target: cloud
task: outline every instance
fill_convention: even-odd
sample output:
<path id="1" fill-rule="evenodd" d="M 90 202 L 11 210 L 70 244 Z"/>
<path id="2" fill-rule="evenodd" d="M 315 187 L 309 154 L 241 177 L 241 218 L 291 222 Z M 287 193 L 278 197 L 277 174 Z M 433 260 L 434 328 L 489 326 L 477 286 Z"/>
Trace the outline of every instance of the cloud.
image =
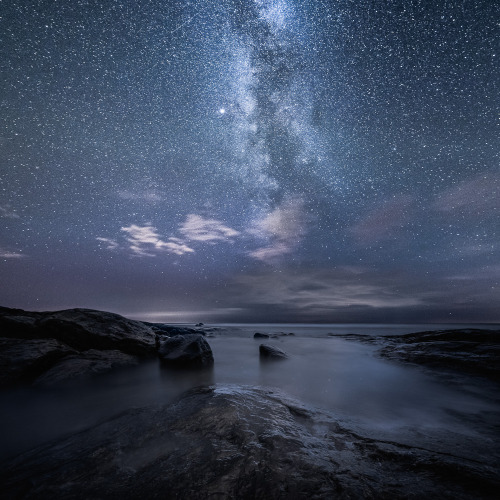
<path id="1" fill-rule="evenodd" d="M 11 210 L 9 206 L 8 205 L 6 206 L 0 206 L 0 217 L 4 218 L 19 219 L 21 218 L 18 214 Z"/>
<path id="2" fill-rule="evenodd" d="M 129 244 L 129 248 L 136 256 L 146 256 L 153 257 L 160 252 L 165 252 L 180 255 L 194 252 L 194 250 L 188 246 L 181 240 L 177 238 L 168 238 L 168 240 L 163 240 L 157 232 L 156 228 L 150 225 L 142 226 L 133 224 L 120 229 L 127 234 L 127 240 Z"/>
<path id="3" fill-rule="evenodd" d="M 459 213 L 482 216 L 489 211 L 496 211 L 500 210 L 500 174 L 487 172 L 476 177 L 463 181 L 455 186 L 445 190 L 438 194 L 432 206 L 436 210 L 440 212 L 452 214 Z"/>
<path id="4" fill-rule="evenodd" d="M 239 235 L 241 233 L 223 224 L 222 222 L 215 219 L 208 219 L 196 214 L 189 214 L 185 222 L 180 225 L 179 232 L 189 241 L 212 242 L 219 241 L 232 242 L 234 237 Z"/>
<path id="5" fill-rule="evenodd" d="M 412 289 L 407 292 L 400 289 L 396 290 L 391 281 L 368 270 L 345 268 L 338 268 L 333 270 L 329 270 L 288 273 L 265 273 L 240 277 L 237 282 L 245 291 L 249 301 L 254 303 L 279 305 L 314 316 L 354 307 L 391 309 L 396 308 L 413 306 L 423 303 L 423 298 L 416 295 Z"/>
<path id="6" fill-rule="evenodd" d="M 357 242 L 361 244 L 370 244 L 391 238 L 394 234 L 405 226 L 409 220 L 409 210 L 415 199 L 410 195 L 399 195 L 385 202 L 380 206 L 376 207 L 366 214 L 350 229 L 351 233 Z"/>
<path id="7" fill-rule="evenodd" d="M 24 258 L 27 256 L 26 255 L 19 252 L 13 252 L 5 250 L 1 248 L 0 249 L 0 258 L 7 259 L 12 259 Z"/>
<path id="8" fill-rule="evenodd" d="M 119 248 L 120 246 L 118 242 L 116 240 L 108 238 L 101 237 L 97 237 L 96 239 L 104 244 L 106 249 L 109 250 L 115 250 Z"/>
<path id="9" fill-rule="evenodd" d="M 269 240 L 270 244 L 259 248 L 248 253 L 249 256 L 256 259 L 267 263 L 271 263 L 283 256 L 291 253 L 300 243 L 307 231 L 306 224 L 306 219 L 303 208 L 304 204 L 303 200 L 297 196 L 286 200 L 283 203 L 261 219 L 256 221 L 253 226 L 248 232 L 256 237 Z"/>

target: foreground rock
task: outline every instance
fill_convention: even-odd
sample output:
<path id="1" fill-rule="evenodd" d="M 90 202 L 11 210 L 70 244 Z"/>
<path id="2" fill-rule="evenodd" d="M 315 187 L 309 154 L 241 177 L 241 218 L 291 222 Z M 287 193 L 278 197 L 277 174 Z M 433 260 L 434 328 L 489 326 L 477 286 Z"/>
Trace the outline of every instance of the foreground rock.
<path id="1" fill-rule="evenodd" d="M 181 335 L 165 339 L 160 344 L 158 355 L 163 366 L 175 368 L 207 368 L 213 366 L 214 360 L 212 351 L 206 340 L 200 335 L 194 335 Z"/>
<path id="2" fill-rule="evenodd" d="M 267 344 L 261 344 L 259 347 L 260 358 L 267 360 L 283 360 L 288 358 L 288 356 L 285 352 L 278 348 L 274 346 Z"/>
<path id="3" fill-rule="evenodd" d="M 418 364 L 431 368 L 485 377 L 500 383 L 500 331 L 468 329 L 450 330 L 423 332 L 412 334 L 397 336 L 384 337 L 385 342 L 389 344 L 380 350 L 380 354 L 386 358 Z"/>
<path id="4" fill-rule="evenodd" d="M 30 498 L 36 499 L 71 498 L 130 499 L 151 498 L 203 499 L 214 498 L 327 499 L 423 499 L 434 498 L 460 500 L 496 498 L 500 483 L 498 467 L 448 453 L 369 439 L 338 423 L 331 415 L 308 408 L 276 391 L 235 386 L 221 386 L 192 390 L 171 405 L 129 410 L 108 421 L 48 445 L 38 448 L 0 465 L 0 483 L 3 499 Z"/>
<path id="5" fill-rule="evenodd" d="M 141 322 L 127 319 L 117 314 L 87 309 L 74 309 L 52 312 L 30 312 L 17 309 L 0 308 L 0 385 L 10 385 L 18 383 L 35 383 L 42 376 L 47 383 L 103 372 L 117 366 L 136 364 L 137 358 L 155 355 L 155 336 L 152 330 Z"/>

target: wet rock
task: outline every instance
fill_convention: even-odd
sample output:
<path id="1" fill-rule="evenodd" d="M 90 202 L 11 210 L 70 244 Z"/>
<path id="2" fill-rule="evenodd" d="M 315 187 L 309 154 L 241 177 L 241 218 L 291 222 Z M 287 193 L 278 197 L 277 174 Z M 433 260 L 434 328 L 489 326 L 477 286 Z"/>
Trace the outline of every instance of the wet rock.
<path id="1" fill-rule="evenodd" d="M 28 452 L 0 465 L 0 479 L 3 498 L 94 498 L 107 499 L 164 498 L 191 499 L 228 498 L 315 499 L 333 498 L 344 499 L 419 499 L 436 498 L 465 500 L 496 498 L 500 484 L 498 467 L 437 451 L 368 438 L 338 423 L 333 416 L 305 406 L 279 392 L 235 386 L 219 386 L 190 391 L 173 404 L 130 410 L 96 426 Z"/>
<path id="2" fill-rule="evenodd" d="M 195 325 L 196 327 L 200 327 L 204 326 L 204 323 L 200 322 Z"/>
<path id="3" fill-rule="evenodd" d="M 280 349 L 274 346 L 267 344 L 261 344 L 259 347 L 260 358 L 267 360 L 280 360 L 287 359 L 288 355 Z"/>
<path id="4" fill-rule="evenodd" d="M 268 339 L 270 336 L 268 334 L 256 332 L 254 335 L 255 340 L 256 339 L 263 338 Z"/>
<path id="5" fill-rule="evenodd" d="M 158 354 L 161 362 L 164 366 L 176 368 L 204 368 L 211 367 L 214 362 L 213 353 L 207 341 L 200 335 L 192 335 L 180 335 L 166 339 L 161 341 Z"/>
<path id="6" fill-rule="evenodd" d="M 387 345 L 380 350 L 380 354 L 386 358 L 418 364 L 431 368 L 485 377 L 500 383 L 500 331 L 471 329 L 462 329 L 460 330 L 449 330 L 422 332 L 405 335 L 385 337 L 384 340 Z"/>

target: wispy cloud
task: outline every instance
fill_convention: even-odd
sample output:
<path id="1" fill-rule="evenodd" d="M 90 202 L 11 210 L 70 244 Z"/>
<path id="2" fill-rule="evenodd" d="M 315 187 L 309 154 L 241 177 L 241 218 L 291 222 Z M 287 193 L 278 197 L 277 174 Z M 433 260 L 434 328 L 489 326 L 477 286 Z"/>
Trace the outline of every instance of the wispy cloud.
<path id="1" fill-rule="evenodd" d="M 384 202 L 383 204 L 373 209 L 364 215 L 355 225 L 351 227 L 351 234 L 359 244 L 371 244 L 390 238 L 408 223 L 409 219 L 409 210 L 415 199 L 410 195 L 400 195 Z"/>
<path id="2" fill-rule="evenodd" d="M 268 240 L 269 244 L 261 247 L 253 251 L 249 252 L 248 256 L 267 263 L 272 263 L 277 259 L 292 252 L 298 245 L 307 231 L 306 219 L 303 208 L 304 204 L 303 200 L 297 196 L 286 200 L 283 203 L 261 219 L 256 221 L 253 226 L 248 232 L 253 235 L 259 238 Z"/>
<path id="3" fill-rule="evenodd" d="M 26 256 L 25 254 L 18 252 L 14 252 L 5 250 L 1 248 L 0 249 L 0 258 L 7 259 L 14 259 L 25 258 Z"/>
<path id="4" fill-rule="evenodd" d="M 96 240 L 100 241 L 107 250 L 115 250 L 119 248 L 120 246 L 118 242 L 116 240 L 108 238 L 101 237 L 97 237 Z"/>
<path id="5" fill-rule="evenodd" d="M 220 220 L 204 218 L 202 216 L 194 214 L 189 214 L 185 222 L 180 225 L 179 231 L 188 241 L 211 242 L 221 241 L 232 242 L 234 238 L 241 233 L 223 224 Z"/>
<path id="6" fill-rule="evenodd" d="M 464 181 L 453 187 L 447 189 L 438 194 L 432 206 L 435 210 L 445 213 L 454 214 L 458 212 L 471 216 L 475 215 L 482 216 L 490 211 L 496 211 L 500 210 L 500 174 L 487 172 L 479 176 Z"/>
<path id="7" fill-rule="evenodd" d="M 322 314 L 353 307 L 378 308 L 393 308 L 408 307 L 422 304 L 423 298 L 415 294 L 413 290 L 404 291 L 401 288 L 397 289 L 391 281 L 366 270 L 353 270 L 349 268 L 339 268 L 329 271 L 316 271 L 296 273 L 268 273 L 243 276 L 238 279 L 238 285 L 248 297 L 248 301 L 254 304 L 267 304 L 294 309 L 312 314 Z"/>
<path id="8" fill-rule="evenodd" d="M 195 252 L 181 240 L 177 238 L 169 238 L 164 241 L 158 233 L 156 228 L 151 225 L 140 226 L 133 224 L 120 229 L 127 234 L 127 240 L 129 244 L 129 248 L 136 256 L 146 256 L 153 257 L 159 252 L 165 252 L 180 255 L 187 253 L 191 253 Z"/>

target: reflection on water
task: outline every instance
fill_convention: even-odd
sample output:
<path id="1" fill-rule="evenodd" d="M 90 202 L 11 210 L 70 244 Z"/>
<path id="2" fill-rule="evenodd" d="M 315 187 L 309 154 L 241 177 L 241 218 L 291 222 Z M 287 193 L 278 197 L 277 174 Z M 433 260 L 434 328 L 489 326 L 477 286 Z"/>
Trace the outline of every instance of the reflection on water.
<path id="1" fill-rule="evenodd" d="M 294 331 L 298 335 L 266 340 L 253 340 L 251 333 L 259 329 L 238 328 L 237 333 L 221 335 L 208 339 L 214 353 L 215 365 L 211 370 L 199 372 L 160 369 L 158 361 L 149 361 L 138 366 L 95 378 L 84 383 L 75 383 L 56 389 L 17 389 L 0 393 L 0 458 L 7 457 L 48 440 L 86 427 L 129 408 L 168 402 L 193 386 L 223 383 L 269 386 L 276 387 L 305 402 L 333 412 L 341 417 L 374 429 L 414 428 L 423 432 L 431 428 L 446 428 L 473 435 L 478 429 L 469 423 L 488 411 L 498 415 L 500 405 L 485 396 L 490 396 L 487 387 L 468 387 L 468 391 L 446 385 L 416 368 L 386 361 L 376 357 L 374 347 L 327 336 L 329 328 L 316 329 L 314 335 L 303 336 L 299 328 L 288 327 L 285 331 Z M 272 363 L 259 363 L 259 347 L 262 342 L 274 344 L 289 354 L 289 359 Z M 268 327 L 267 331 L 283 331 L 282 327 Z"/>

